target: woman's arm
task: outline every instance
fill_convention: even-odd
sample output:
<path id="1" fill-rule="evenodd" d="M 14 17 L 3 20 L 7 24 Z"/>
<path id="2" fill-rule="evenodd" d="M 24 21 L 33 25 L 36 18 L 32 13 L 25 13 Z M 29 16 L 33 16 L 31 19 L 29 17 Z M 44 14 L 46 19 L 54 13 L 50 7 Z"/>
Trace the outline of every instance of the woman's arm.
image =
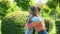
<path id="1" fill-rule="evenodd" d="M 44 21 L 39 21 L 41 22 L 35 22 L 31 23 L 31 27 L 30 28 L 38 26 L 41 24 L 44 24 Z"/>
<path id="2" fill-rule="evenodd" d="M 31 23 L 31 27 L 35 27 L 36 26 L 41 24 L 39 23 L 44 23 L 44 21 L 39 21 L 41 22 L 33 22 Z"/>
<path id="3" fill-rule="evenodd" d="M 31 26 L 31 24 L 30 24 L 32 16 L 29 16 L 27 19 L 26 28 L 30 28 Z"/>
<path id="4" fill-rule="evenodd" d="M 41 23 L 39 22 L 32 22 L 31 25 L 31 27 L 34 27 L 38 25 L 39 24 Z"/>
<path id="5" fill-rule="evenodd" d="M 26 28 L 32 28 L 38 25 L 40 22 L 32 22 L 31 24 L 29 23 L 26 24 Z"/>

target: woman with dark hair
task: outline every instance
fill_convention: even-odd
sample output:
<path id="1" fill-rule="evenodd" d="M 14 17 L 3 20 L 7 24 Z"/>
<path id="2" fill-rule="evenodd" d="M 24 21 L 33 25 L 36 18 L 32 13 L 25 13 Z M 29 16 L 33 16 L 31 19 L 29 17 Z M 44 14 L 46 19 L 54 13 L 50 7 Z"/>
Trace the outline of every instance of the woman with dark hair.
<path id="1" fill-rule="evenodd" d="M 40 14 L 40 12 L 41 8 L 35 6 L 31 6 L 29 9 L 29 15 L 26 26 L 26 30 L 25 34 L 34 34 L 34 30 L 38 32 L 38 34 L 48 34 L 45 27 L 44 23 L 44 19 L 43 18 Z"/>

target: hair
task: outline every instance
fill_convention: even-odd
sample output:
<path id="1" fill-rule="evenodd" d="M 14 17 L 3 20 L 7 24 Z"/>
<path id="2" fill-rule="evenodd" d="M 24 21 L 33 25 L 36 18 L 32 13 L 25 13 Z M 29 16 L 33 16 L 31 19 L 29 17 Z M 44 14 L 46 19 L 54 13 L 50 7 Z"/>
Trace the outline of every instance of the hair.
<path id="1" fill-rule="evenodd" d="M 31 9 L 29 10 L 33 12 L 31 13 L 33 16 L 37 16 L 37 13 L 39 13 L 41 9 L 41 8 L 34 6 L 32 6 L 28 9 Z"/>
<path id="2" fill-rule="evenodd" d="M 30 22 L 32 20 L 30 19 L 34 17 L 33 16 L 37 16 L 37 13 L 39 13 L 41 9 L 41 8 L 34 6 L 32 6 L 29 8 L 32 13 L 31 12 L 32 16 L 29 15 L 27 15 L 31 18 L 27 18 L 27 21 Z"/>

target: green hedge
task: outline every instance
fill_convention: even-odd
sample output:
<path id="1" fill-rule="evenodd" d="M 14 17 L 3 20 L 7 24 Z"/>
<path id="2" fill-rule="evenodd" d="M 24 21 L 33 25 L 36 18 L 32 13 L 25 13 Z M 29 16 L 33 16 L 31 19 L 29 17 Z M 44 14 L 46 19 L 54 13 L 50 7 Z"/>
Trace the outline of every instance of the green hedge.
<path id="1" fill-rule="evenodd" d="M 56 28 L 56 34 L 60 34 L 60 19 L 57 19 L 55 23 L 56 25 L 55 24 Z"/>
<path id="2" fill-rule="evenodd" d="M 25 30 L 25 26 L 27 14 L 23 12 L 14 12 L 12 13 L 11 13 L 4 17 L 3 21 L 2 19 L 2 24 L 1 28 L 2 34 L 24 34 Z"/>
<path id="3" fill-rule="evenodd" d="M 45 21 L 46 30 L 50 33 L 53 29 L 55 25 L 54 22 L 54 20 L 50 18 L 46 18 Z"/>

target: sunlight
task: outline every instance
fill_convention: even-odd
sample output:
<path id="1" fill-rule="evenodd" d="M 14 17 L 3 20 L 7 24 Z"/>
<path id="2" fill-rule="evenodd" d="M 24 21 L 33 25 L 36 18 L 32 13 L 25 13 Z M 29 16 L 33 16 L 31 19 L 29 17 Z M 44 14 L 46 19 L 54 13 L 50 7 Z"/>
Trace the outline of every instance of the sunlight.
<path id="1" fill-rule="evenodd" d="M 44 3 L 45 4 L 49 1 L 47 0 L 34 0 L 35 5 L 36 4 L 39 4 Z"/>
<path id="2" fill-rule="evenodd" d="M 12 2 L 15 0 L 10 0 Z"/>
<path id="3" fill-rule="evenodd" d="M 34 0 L 34 4 L 35 6 L 39 6 L 41 8 L 45 7 L 43 6 L 49 1 L 47 0 Z"/>

